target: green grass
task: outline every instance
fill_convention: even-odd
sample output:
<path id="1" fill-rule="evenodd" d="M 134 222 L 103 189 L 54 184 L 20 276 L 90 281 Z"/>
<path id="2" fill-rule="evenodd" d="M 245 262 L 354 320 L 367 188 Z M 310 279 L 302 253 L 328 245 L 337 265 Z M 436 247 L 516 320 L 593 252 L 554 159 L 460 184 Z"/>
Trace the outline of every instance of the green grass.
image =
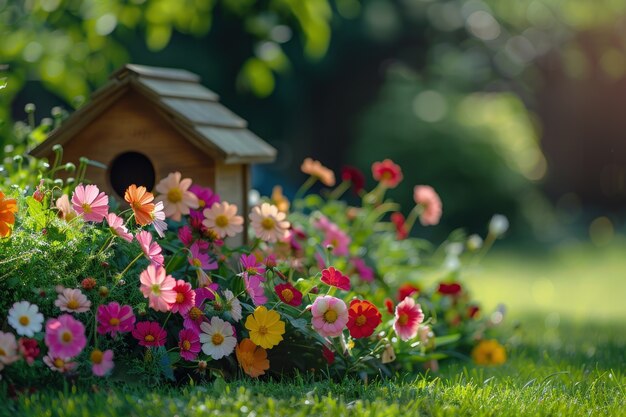
<path id="1" fill-rule="evenodd" d="M 582 246 L 550 252 L 539 259 L 516 253 L 498 253 L 467 278 L 476 297 L 484 302 L 487 311 L 501 301 L 509 307 L 507 323 L 503 328 L 510 360 L 505 365 L 497 368 L 482 368 L 460 361 L 444 363 L 439 373 L 414 376 L 400 376 L 396 379 L 366 384 L 362 381 L 346 380 L 339 383 L 306 377 L 280 381 L 260 382 L 247 380 L 149 392 L 120 388 L 100 393 L 50 391 L 22 397 L 0 408 L 0 415 L 23 416 L 187 416 L 214 415 L 258 416 L 269 415 L 283 416 L 314 415 L 386 416 L 409 415 L 443 416 L 452 415 L 489 416 L 515 415 L 530 416 L 626 416 L 626 304 L 621 299 L 626 292 L 624 246 L 595 250 Z"/>

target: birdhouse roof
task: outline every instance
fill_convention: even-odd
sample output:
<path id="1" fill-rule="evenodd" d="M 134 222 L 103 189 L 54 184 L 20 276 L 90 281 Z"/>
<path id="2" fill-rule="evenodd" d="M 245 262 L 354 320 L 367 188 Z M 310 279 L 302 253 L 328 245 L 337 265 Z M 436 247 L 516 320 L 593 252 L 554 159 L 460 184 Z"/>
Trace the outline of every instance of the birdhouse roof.
<path id="1" fill-rule="evenodd" d="M 199 76 L 186 70 L 128 64 L 111 75 L 108 83 L 92 94 L 90 102 L 76 111 L 58 128 L 51 132 L 47 139 L 30 152 L 34 156 L 41 157 L 49 154 L 55 144 L 63 144 L 69 141 L 100 114 L 130 89 L 137 91 L 153 104 L 156 110 L 169 120 L 175 129 L 184 137 L 226 164 L 272 162 L 275 158 L 277 150 L 247 129 L 247 122 L 219 103 L 219 97 L 216 93 L 201 85 Z"/>

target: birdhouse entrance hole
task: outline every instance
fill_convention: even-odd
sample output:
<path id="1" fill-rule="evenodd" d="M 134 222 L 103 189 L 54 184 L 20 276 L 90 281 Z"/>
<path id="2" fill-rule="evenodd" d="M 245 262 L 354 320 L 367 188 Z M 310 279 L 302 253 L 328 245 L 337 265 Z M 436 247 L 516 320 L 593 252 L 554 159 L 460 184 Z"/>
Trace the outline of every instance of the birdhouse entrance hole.
<path id="1" fill-rule="evenodd" d="M 130 185 L 135 184 L 138 186 L 145 186 L 148 190 L 152 190 L 155 184 L 155 170 L 152 163 L 148 157 L 138 152 L 127 152 L 119 155 L 112 161 L 109 171 L 109 177 L 112 188 L 122 199 L 126 190 Z"/>

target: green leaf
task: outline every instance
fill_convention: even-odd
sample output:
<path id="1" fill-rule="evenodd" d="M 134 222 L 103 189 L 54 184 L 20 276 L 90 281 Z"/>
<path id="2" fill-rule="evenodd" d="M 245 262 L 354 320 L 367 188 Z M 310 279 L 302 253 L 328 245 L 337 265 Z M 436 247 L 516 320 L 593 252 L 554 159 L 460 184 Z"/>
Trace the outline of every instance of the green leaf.
<path id="1" fill-rule="evenodd" d="M 30 217 L 34 219 L 37 225 L 37 230 L 40 230 L 46 226 L 46 216 L 41 203 L 32 197 L 27 197 L 26 202 L 28 206 L 28 213 Z"/>
<path id="2" fill-rule="evenodd" d="M 456 342 L 460 339 L 462 335 L 459 333 L 455 334 L 454 334 L 443 336 L 435 337 L 435 345 L 438 346 L 443 346 L 449 344 L 455 343 Z"/>

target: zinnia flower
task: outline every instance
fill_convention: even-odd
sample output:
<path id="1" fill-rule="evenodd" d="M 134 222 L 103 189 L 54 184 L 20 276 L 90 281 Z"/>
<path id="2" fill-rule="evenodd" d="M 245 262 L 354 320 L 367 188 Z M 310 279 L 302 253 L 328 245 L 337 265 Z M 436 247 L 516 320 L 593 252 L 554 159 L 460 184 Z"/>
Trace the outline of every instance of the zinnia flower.
<path id="1" fill-rule="evenodd" d="M 245 373 L 251 377 L 255 378 L 266 373 L 264 372 L 269 369 L 269 361 L 267 358 L 267 353 L 265 349 L 254 344 L 250 339 L 247 338 L 242 340 L 236 348 L 236 355 L 238 363 Z"/>
<path id="2" fill-rule="evenodd" d="M 80 313 L 85 312 L 89 310 L 91 306 L 91 302 L 87 298 L 79 289 L 74 289 L 64 288 L 61 293 L 60 292 L 57 299 L 54 303 L 61 311 L 65 311 L 71 313 Z"/>
<path id="3" fill-rule="evenodd" d="M 101 305 L 98 307 L 97 314 L 98 325 L 97 329 L 98 333 L 103 334 L 109 333 L 113 338 L 119 333 L 123 333 L 132 331 L 136 319 L 131 306 L 127 305 L 121 306 L 116 302 L 112 302 L 106 305 Z"/>
<path id="4" fill-rule="evenodd" d="M 36 339 L 22 337 L 18 341 L 18 349 L 20 354 L 26 361 L 30 365 L 32 365 L 39 354 L 40 350 L 38 343 Z"/>
<path id="5" fill-rule="evenodd" d="M 188 361 L 191 361 L 196 359 L 201 349 L 199 334 L 195 330 L 191 329 L 184 329 L 179 332 L 179 344 L 180 354 L 182 358 Z"/>
<path id="6" fill-rule="evenodd" d="M 419 185 L 414 187 L 414 200 L 416 204 L 422 206 L 423 210 L 420 215 L 420 222 L 423 226 L 436 225 L 438 224 L 442 214 L 442 204 L 439 196 L 431 186 Z"/>
<path id="7" fill-rule="evenodd" d="M 234 204 L 230 204 L 227 202 L 223 202 L 219 203 L 213 203 L 210 207 L 203 210 L 203 214 L 205 218 L 202 222 L 202 225 L 208 229 L 214 231 L 221 238 L 232 237 L 243 231 L 243 217 L 236 215 L 237 211 L 237 206 Z"/>
<path id="8" fill-rule="evenodd" d="M 475 363 L 479 365 L 500 365 L 506 362 L 507 357 L 505 348 L 496 340 L 482 340 L 479 344 L 474 347 L 471 353 L 472 358 Z"/>
<path id="9" fill-rule="evenodd" d="M 261 281 L 258 276 L 253 276 L 249 277 L 244 277 L 244 281 L 246 290 L 255 305 L 257 306 L 265 304 L 268 300 L 264 292 L 264 289 Z"/>
<path id="10" fill-rule="evenodd" d="M 404 341 L 410 340 L 415 337 L 424 318 L 420 305 L 415 303 L 414 299 L 410 297 L 407 297 L 396 306 L 395 315 L 394 329 L 397 335 Z"/>
<path id="11" fill-rule="evenodd" d="M 158 265 L 162 265 L 164 262 L 164 258 L 162 254 L 162 249 L 157 243 L 152 241 L 152 236 L 149 232 L 145 230 L 137 233 L 136 238 L 139 243 L 142 250 L 144 254 L 153 264 Z"/>
<path id="12" fill-rule="evenodd" d="M 80 215 L 82 215 L 85 221 L 102 222 L 104 218 L 107 214 L 109 209 L 108 202 L 108 197 L 104 192 L 100 192 L 99 188 L 95 185 L 90 185 L 84 186 L 80 183 L 75 189 L 71 199 L 74 210 Z"/>
<path id="13" fill-rule="evenodd" d="M 249 216 L 253 228 L 257 237 L 264 241 L 271 242 L 276 242 L 284 238 L 287 234 L 290 224 L 286 219 L 286 214 L 279 211 L 277 207 L 264 202 L 262 205 L 253 207 Z"/>
<path id="14" fill-rule="evenodd" d="M 458 283 L 440 283 L 438 287 L 437 292 L 443 295 L 457 296 L 462 290 L 462 286 Z"/>
<path id="15" fill-rule="evenodd" d="M 330 286 L 333 286 L 346 291 L 350 291 L 350 279 L 346 276 L 341 273 L 341 271 L 337 270 L 333 267 L 328 267 L 330 268 L 322 270 L 322 276 L 321 281 Z"/>
<path id="16" fill-rule="evenodd" d="M 303 162 L 301 166 L 301 171 L 304 173 L 317 178 L 324 184 L 329 187 L 334 186 L 336 182 L 334 172 L 328 168 L 324 166 L 318 161 L 311 158 L 306 158 Z"/>
<path id="17" fill-rule="evenodd" d="M 74 211 L 67 195 L 64 194 L 56 200 L 55 205 L 58 210 L 58 217 L 65 220 L 69 222 L 70 221 L 79 215 Z"/>
<path id="18" fill-rule="evenodd" d="M 104 376 L 110 372 L 114 368 L 113 355 L 113 351 L 109 349 L 103 352 L 99 349 L 95 349 L 90 353 L 90 358 L 92 365 L 92 370 L 93 374 L 100 377 Z"/>
<path id="19" fill-rule="evenodd" d="M 252 254 L 248 255 L 242 254 L 240 258 L 240 262 L 242 266 L 243 270 L 243 276 L 246 277 L 258 276 L 260 281 L 265 281 L 264 275 L 266 270 L 264 265 L 262 263 L 258 262 L 256 257 Z"/>
<path id="20" fill-rule="evenodd" d="M 286 304 L 296 307 L 302 303 L 302 293 L 289 283 L 277 284 L 274 289 L 280 300 Z"/>
<path id="21" fill-rule="evenodd" d="M 248 316 L 245 323 L 245 327 L 249 330 L 250 339 L 256 344 L 266 349 L 270 349 L 278 344 L 283 339 L 282 336 L 285 332 L 285 323 L 280 320 L 280 316 L 275 310 L 269 310 L 264 306 L 260 306 L 255 309 L 254 313 Z"/>
<path id="22" fill-rule="evenodd" d="M 168 275 L 163 267 L 159 266 L 149 265 L 140 275 L 140 279 L 141 285 L 140 289 L 145 298 L 149 298 L 149 306 L 157 311 L 166 312 L 170 310 L 171 306 L 176 300 L 178 294 L 173 290 L 177 283 L 172 276 Z"/>
<path id="23" fill-rule="evenodd" d="M 7 237 L 11 235 L 12 231 L 11 227 L 15 224 L 15 218 L 14 214 L 18 211 L 17 201 L 14 199 L 5 199 L 5 194 L 0 191 L 0 238 Z"/>
<path id="24" fill-rule="evenodd" d="M 55 319 L 50 319 L 46 322 L 45 343 L 49 350 L 49 355 L 54 357 L 71 358 L 76 356 L 81 353 L 86 344 L 85 329 L 83 324 L 68 314 L 64 314 Z"/>
<path id="25" fill-rule="evenodd" d="M 155 205 L 151 202 L 154 200 L 154 195 L 147 191 L 146 187 L 142 186 L 137 187 L 135 184 L 131 184 L 125 192 L 124 199 L 129 203 L 134 214 L 135 220 L 139 225 L 144 226 L 152 223 L 153 219 L 152 214 L 155 209 Z"/>
<path id="26" fill-rule="evenodd" d="M 62 373 L 68 372 L 74 370 L 79 364 L 71 361 L 71 358 L 64 358 L 48 354 L 48 355 L 44 356 L 43 360 L 46 365 L 52 370 L 57 372 Z"/>
<path id="27" fill-rule="evenodd" d="M 124 225 L 124 220 L 120 217 L 113 213 L 109 213 L 106 217 L 107 222 L 112 233 L 117 236 L 129 242 L 133 241 L 133 236 Z"/>
<path id="28" fill-rule="evenodd" d="M 358 169 L 354 167 L 350 166 L 344 166 L 341 171 L 342 181 L 348 181 L 351 183 L 353 192 L 358 195 L 364 188 L 365 182 L 365 177 L 363 173 Z"/>
<path id="29" fill-rule="evenodd" d="M 405 298 L 413 295 L 419 293 L 420 289 L 420 288 L 409 283 L 405 283 L 400 286 L 398 290 L 398 296 L 397 294 L 398 301 L 403 301 Z"/>
<path id="30" fill-rule="evenodd" d="M 169 173 L 169 175 L 158 183 L 155 188 L 160 194 L 157 198 L 158 201 L 163 201 L 165 206 L 164 211 L 167 217 L 171 218 L 175 221 L 180 221 L 183 215 L 188 215 L 191 209 L 195 209 L 199 208 L 198 198 L 195 194 L 188 190 L 192 183 L 192 179 L 186 178 L 181 180 L 181 172 Z"/>
<path id="31" fill-rule="evenodd" d="M 145 322 L 138 322 L 132 332 L 133 337 L 139 341 L 139 345 L 146 346 L 156 347 L 165 345 L 167 335 L 159 323 L 155 322 L 143 321 Z"/>
<path id="32" fill-rule="evenodd" d="M 229 312 L 232 318 L 238 323 L 242 318 L 242 309 L 240 301 L 237 299 L 231 291 L 227 289 L 223 292 L 227 302 L 224 307 L 225 311 Z"/>
<path id="33" fill-rule="evenodd" d="M 387 188 L 394 188 L 403 180 L 403 175 L 400 167 L 389 159 L 385 159 L 385 160 L 381 162 L 377 162 L 373 163 L 372 168 L 372 174 L 374 179 L 378 181 Z"/>
<path id="34" fill-rule="evenodd" d="M 215 316 L 211 318 L 210 323 L 205 322 L 200 325 L 201 330 L 200 337 L 200 341 L 202 344 L 202 351 L 216 360 L 220 359 L 231 354 L 236 346 L 237 342 L 236 338 L 233 333 L 233 328 L 231 324 Z"/>
<path id="35" fill-rule="evenodd" d="M 351 301 L 348 311 L 348 317 L 347 327 L 350 333 L 353 338 L 363 338 L 371 336 L 376 328 L 382 321 L 381 314 L 377 308 L 373 304 L 368 301 L 355 299 Z"/>
<path id="36" fill-rule="evenodd" d="M 348 321 L 348 314 L 346 304 L 341 300 L 332 296 L 324 295 L 316 298 L 311 308 L 313 328 L 323 337 L 335 337 L 340 336 Z"/>
<path id="37" fill-rule="evenodd" d="M 4 365 L 8 365 L 19 359 L 17 352 L 17 344 L 15 336 L 11 333 L 5 333 L 0 331 L 0 370 Z"/>
<path id="38" fill-rule="evenodd" d="M 182 315 L 188 313 L 191 308 L 195 306 L 195 293 L 191 286 L 191 284 L 183 280 L 177 280 L 173 290 L 175 293 L 175 300 L 170 306 L 172 313 L 179 313 Z"/>
<path id="39" fill-rule="evenodd" d="M 8 311 L 8 322 L 16 331 L 18 335 L 32 337 L 36 333 L 41 331 L 43 326 L 42 325 L 44 319 L 43 315 L 39 312 L 37 305 L 29 303 L 28 301 L 21 301 L 13 304 L 12 308 Z"/>

